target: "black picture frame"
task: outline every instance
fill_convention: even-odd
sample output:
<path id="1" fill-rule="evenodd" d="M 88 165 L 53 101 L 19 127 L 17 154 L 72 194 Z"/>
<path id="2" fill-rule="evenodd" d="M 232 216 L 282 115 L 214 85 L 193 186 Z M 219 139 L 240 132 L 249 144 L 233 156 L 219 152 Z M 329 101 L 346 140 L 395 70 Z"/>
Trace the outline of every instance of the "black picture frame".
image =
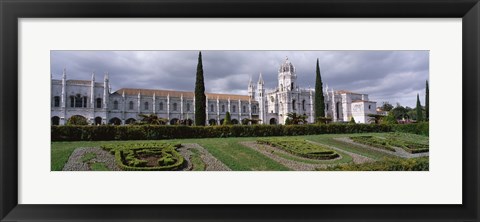
<path id="1" fill-rule="evenodd" d="M 302 0 L 298 1 L 272 0 L 245 1 L 231 0 L 147 0 L 140 1 L 130 0 L 117 1 L 69 0 L 61 1 L 57 0 L 0 0 L 1 57 L 0 96 L 0 221 L 151 221 L 155 220 L 170 221 L 329 221 L 479 221 L 479 149 L 478 130 L 479 93 L 480 35 L 480 6 L 477 0 L 329 0 Z M 297 17 L 310 18 L 316 17 L 427 18 L 438 18 L 451 17 L 462 18 L 463 70 L 462 80 L 463 136 L 463 186 L 463 205 L 18 205 L 18 156 L 17 152 L 18 138 L 18 66 L 18 18 L 53 18 L 69 18 L 86 17 L 90 18 L 175 17 L 210 17 L 214 18 L 237 17 L 268 18 L 282 17 L 291 18 Z"/>

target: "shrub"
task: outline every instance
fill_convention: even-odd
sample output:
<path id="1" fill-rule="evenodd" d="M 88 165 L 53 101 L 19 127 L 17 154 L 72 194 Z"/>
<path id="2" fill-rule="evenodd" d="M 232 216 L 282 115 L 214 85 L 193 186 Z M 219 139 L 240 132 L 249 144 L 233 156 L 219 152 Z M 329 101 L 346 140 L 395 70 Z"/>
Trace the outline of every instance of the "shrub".
<path id="1" fill-rule="evenodd" d="M 358 164 L 351 163 L 349 164 L 341 164 L 333 166 L 329 166 L 326 170 L 339 171 L 429 171 L 429 157 L 420 157 L 419 158 L 403 159 L 399 159 L 385 158 L 380 161 L 368 163 Z M 321 168 L 317 170 L 322 170 Z"/>
<path id="2" fill-rule="evenodd" d="M 395 152 L 394 146 L 395 147 L 401 148 L 410 153 L 414 153 L 427 152 L 429 151 L 429 145 L 417 142 L 406 140 L 408 139 L 402 138 L 405 136 L 398 133 L 391 133 L 384 138 L 373 136 L 358 136 L 350 137 L 353 141 L 359 143 L 367 145 L 374 147 L 391 151 Z"/>
<path id="3" fill-rule="evenodd" d="M 51 126 L 51 137 L 52 141 L 99 141 L 122 140 L 151 140 L 172 139 L 195 138 L 245 137 L 287 136 L 302 135 L 329 134 L 361 133 L 376 132 L 390 132 L 392 129 L 390 125 L 358 124 L 306 124 L 302 125 L 238 125 L 216 126 L 195 126 L 173 125 L 131 125 L 115 126 L 111 125 L 93 126 Z"/>
<path id="4" fill-rule="evenodd" d="M 310 143 L 304 140 L 298 139 L 273 138 L 272 138 L 267 139 L 257 139 L 257 143 L 270 145 L 279 148 L 288 152 L 295 155 L 315 159 L 321 159 L 319 160 L 328 159 L 333 159 L 340 156 L 336 152 L 326 147 L 315 144 Z"/>
<path id="5" fill-rule="evenodd" d="M 406 140 L 403 136 L 398 133 L 391 133 L 385 138 L 378 137 L 374 136 L 353 136 L 349 138 L 357 143 L 365 144 L 366 145 L 395 152 L 395 147 L 401 148 L 410 153 L 415 153 L 428 152 L 429 148 L 428 144 L 425 144 Z"/>
<path id="6" fill-rule="evenodd" d="M 176 144 L 155 142 L 157 143 L 140 143 L 112 144 L 103 145 L 100 147 L 115 154 L 115 159 L 117 164 L 122 170 L 133 171 L 147 171 L 178 170 L 184 166 L 184 157 L 174 149 L 180 145 Z M 149 166 L 148 161 L 141 158 L 146 158 L 151 157 L 158 158 L 155 166 Z"/>
<path id="7" fill-rule="evenodd" d="M 411 133 L 420 135 L 429 136 L 429 123 L 427 122 L 419 122 L 421 123 L 405 124 L 399 124 L 393 125 L 391 126 L 393 130 L 393 131 L 398 132 Z"/>
<path id="8" fill-rule="evenodd" d="M 73 116 L 68 119 L 66 124 L 69 125 L 88 125 L 88 122 L 86 118 L 82 116 L 76 115 Z"/>

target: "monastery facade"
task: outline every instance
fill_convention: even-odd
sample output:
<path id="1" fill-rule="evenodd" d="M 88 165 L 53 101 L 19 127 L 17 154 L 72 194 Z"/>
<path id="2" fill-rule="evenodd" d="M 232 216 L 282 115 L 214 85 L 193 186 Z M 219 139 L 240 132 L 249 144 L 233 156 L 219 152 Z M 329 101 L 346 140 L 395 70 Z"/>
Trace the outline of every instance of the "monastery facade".
<path id="1" fill-rule="evenodd" d="M 64 125 L 70 117 L 78 115 L 86 118 L 89 123 L 97 125 L 106 124 L 120 125 L 133 123 L 141 120 L 140 114 L 154 114 L 161 118 L 168 119 L 168 124 L 174 124 L 181 120 L 190 125 L 194 122 L 195 112 L 195 99 L 194 92 L 166 90 L 122 88 L 112 92 L 110 86 L 108 72 L 104 76 L 103 82 L 96 82 L 94 73 L 89 80 L 68 80 L 66 70 L 64 70 L 61 80 L 51 79 L 51 119 L 52 125 Z M 206 93 L 207 100 L 206 104 L 207 125 L 215 125 L 222 124 L 229 111 L 233 124 L 239 124 L 244 119 L 259 119 L 261 124 L 284 124 L 287 118 L 287 113 L 305 114 L 309 123 L 314 123 L 314 90 L 300 87 L 297 83 L 297 76 L 295 67 L 287 58 L 280 66 L 278 70 L 278 85 L 273 89 L 266 89 L 263 78 L 261 73 L 256 84 L 250 80 L 248 84 L 248 95 Z M 339 91 L 329 90 L 327 86 L 324 92 L 326 114 L 335 122 L 347 122 L 353 117 L 357 123 L 369 123 L 368 114 L 376 114 L 376 102 L 369 101 L 367 94 L 360 94 L 347 91 Z"/>

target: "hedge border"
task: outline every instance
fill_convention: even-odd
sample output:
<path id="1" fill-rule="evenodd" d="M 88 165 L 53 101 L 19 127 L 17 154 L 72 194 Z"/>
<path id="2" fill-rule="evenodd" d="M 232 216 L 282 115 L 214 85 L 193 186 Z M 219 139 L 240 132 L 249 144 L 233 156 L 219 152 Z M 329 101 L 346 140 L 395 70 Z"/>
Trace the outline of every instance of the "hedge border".
<path id="1" fill-rule="evenodd" d="M 256 137 L 279 136 L 316 135 L 317 134 L 336 134 L 359 133 L 384 132 L 391 132 L 393 128 L 389 125 L 359 124 L 325 124 L 321 125 L 313 124 L 308 124 L 304 125 L 250 125 L 216 126 L 173 126 L 169 125 L 165 126 L 154 125 L 134 126 L 113 126 L 109 125 L 97 126 L 51 126 L 51 141 L 99 141 L 122 140 L 151 140 L 174 139 L 199 138 L 214 138 L 237 137 Z"/>

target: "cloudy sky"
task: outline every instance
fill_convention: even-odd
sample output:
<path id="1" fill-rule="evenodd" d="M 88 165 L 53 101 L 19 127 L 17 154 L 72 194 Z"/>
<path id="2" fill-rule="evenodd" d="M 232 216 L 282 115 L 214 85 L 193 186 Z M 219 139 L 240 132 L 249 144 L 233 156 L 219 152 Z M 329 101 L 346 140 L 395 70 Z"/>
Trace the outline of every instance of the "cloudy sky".
<path id="1" fill-rule="evenodd" d="M 416 94 L 419 93 L 422 105 L 424 106 L 425 82 L 429 77 L 429 51 L 423 51 L 202 51 L 206 91 L 216 93 L 247 94 L 247 85 L 250 77 L 256 82 L 261 71 L 267 89 L 277 87 L 277 72 L 280 65 L 287 57 L 297 69 L 297 82 L 300 87 L 314 87 L 316 59 L 319 59 L 322 78 L 324 85 L 328 85 L 329 89 L 344 90 L 369 94 L 370 100 L 376 101 L 379 107 L 385 100 L 394 105 L 398 103 L 404 106 L 416 107 Z M 67 68 L 67 79 L 90 80 L 92 71 L 96 73 L 96 81 L 101 83 L 105 72 L 109 72 L 112 91 L 122 88 L 168 89 L 175 90 L 193 91 L 198 55 L 198 51 L 51 51 L 51 71 L 54 79 L 60 79 L 63 68 Z"/>

